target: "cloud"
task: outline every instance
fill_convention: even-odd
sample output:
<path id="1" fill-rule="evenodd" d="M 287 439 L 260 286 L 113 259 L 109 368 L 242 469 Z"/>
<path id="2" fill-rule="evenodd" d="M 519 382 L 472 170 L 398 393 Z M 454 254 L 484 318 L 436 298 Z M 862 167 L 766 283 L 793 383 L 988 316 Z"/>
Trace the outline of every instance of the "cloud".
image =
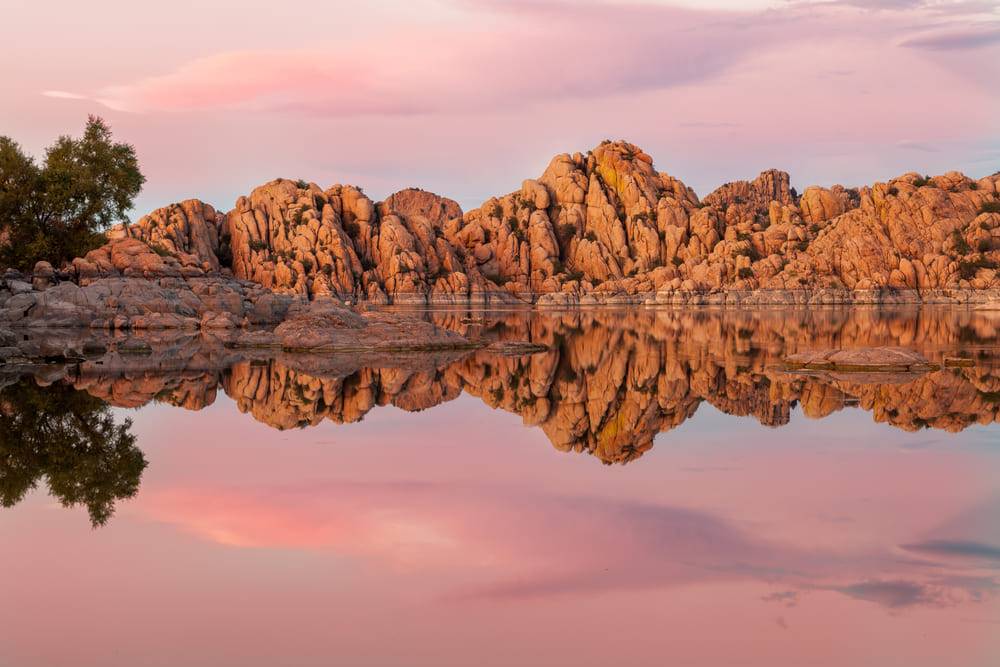
<path id="1" fill-rule="evenodd" d="M 761 600 L 767 602 L 773 602 L 781 604 L 787 607 L 796 607 L 799 601 L 799 591 L 790 590 L 788 591 L 779 591 L 762 597 Z"/>
<path id="2" fill-rule="evenodd" d="M 903 149 L 930 153 L 939 152 L 939 149 L 931 145 L 916 141 L 906 140 L 902 140 L 897 142 L 896 146 Z M 923 447 L 933 443 L 933 441 L 919 443 L 919 446 Z M 908 448 L 915 448 L 916 446 L 911 444 Z"/>
<path id="3" fill-rule="evenodd" d="M 903 580 L 869 580 L 833 589 L 853 598 L 873 602 L 890 609 L 898 609 L 915 606 L 946 606 L 949 601 L 946 591 L 941 588 L 920 582 Z"/>
<path id="4" fill-rule="evenodd" d="M 406 115 L 467 110 L 514 109 L 551 100 L 581 99 L 679 86 L 715 77 L 751 54 L 800 37 L 786 26 L 788 15 L 697 10 L 663 5 L 586 2 L 574 4 L 571 11 L 558 2 L 478 2 L 462 4 L 473 18 L 465 29 L 405 30 L 385 34 L 376 39 L 337 42 L 306 49 L 267 50 L 255 49 L 217 53 L 189 61 L 168 72 L 96 91 L 93 98 L 114 109 L 139 112 L 214 109 L 288 110 L 327 116 L 352 116 L 364 114 Z"/>
<path id="5" fill-rule="evenodd" d="M 913 9 L 926 5 L 926 0 L 835 0 L 833 4 L 843 5 L 848 6 L 865 9 L 887 9 L 894 10 Z"/>
<path id="6" fill-rule="evenodd" d="M 1000 546 L 973 541 L 941 540 L 930 540 L 924 542 L 902 545 L 903 549 L 919 553 L 938 556 L 968 558 L 985 560 L 1000 563 Z"/>
<path id="7" fill-rule="evenodd" d="M 920 34 L 908 38 L 899 43 L 901 47 L 938 51 L 949 50 L 962 50 L 975 49 L 1000 43 L 1000 27 L 971 27 L 957 30 L 939 31 Z"/>
<path id="8" fill-rule="evenodd" d="M 66 91 L 56 90 L 47 90 L 42 92 L 43 96 L 57 99 L 80 100 L 88 99 L 86 95 Z"/>

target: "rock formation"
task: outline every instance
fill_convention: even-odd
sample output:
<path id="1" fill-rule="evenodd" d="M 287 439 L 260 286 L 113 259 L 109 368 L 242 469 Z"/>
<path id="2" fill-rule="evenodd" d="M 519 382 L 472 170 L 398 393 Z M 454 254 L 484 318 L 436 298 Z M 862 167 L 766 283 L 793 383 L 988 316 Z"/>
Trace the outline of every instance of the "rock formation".
<path id="1" fill-rule="evenodd" d="M 401 191 L 376 204 L 355 186 L 335 185 L 325 190 L 304 181 L 276 180 L 255 189 L 225 215 L 195 199 L 169 206 L 110 233 L 111 239 L 132 238 L 177 257 L 181 271 L 222 269 L 279 293 L 385 303 L 454 303 L 523 300 L 557 304 L 616 300 L 669 302 L 681 295 L 756 291 L 758 300 L 795 301 L 784 293 L 797 290 L 822 291 L 837 301 L 879 301 L 883 293 L 903 293 L 894 300 L 954 300 L 948 291 L 1000 289 L 1000 173 L 976 181 L 954 172 L 933 178 L 910 174 L 858 189 L 809 187 L 799 197 L 785 172 L 769 169 L 752 181 L 730 182 L 701 199 L 678 179 L 654 169 L 651 157 L 626 142 L 605 142 L 588 152 L 555 156 L 539 178 L 526 180 L 518 191 L 490 199 L 465 214 L 454 201 L 416 189 Z M 75 267 L 83 277 L 91 266 Z"/>

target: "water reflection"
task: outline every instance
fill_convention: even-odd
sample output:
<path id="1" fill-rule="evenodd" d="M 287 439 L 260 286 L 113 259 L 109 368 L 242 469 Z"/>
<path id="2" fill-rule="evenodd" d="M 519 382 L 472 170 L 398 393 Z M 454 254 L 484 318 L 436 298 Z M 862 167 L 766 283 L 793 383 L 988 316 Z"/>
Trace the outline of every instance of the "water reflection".
<path id="1" fill-rule="evenodd" d="M 45 473 L 58 496 L 69 504 L 86 496 L 95 522 L 106 521 L 112 498 L 133 494 L 143 463 L 124 425 L 115 427 L 100 406 L 139 407 L 155 401 L 197 411 L 213 403 L 220 389 L 234 401 L 240 411 L 277 430 L 313 426 L 325 421 L 356 423 L 376 407 L 390 405 L 411 412 L 434 408 L 467 392 L 489 406 L 519 415 L 525 425 L 541 429 L 557 450 L 590 453 L 606 464 L 631 462 L 653 447 L 654 437 L 682 425 L 706 402 L 727 415 L 750 416 L 767 426 L 783 426 L 797 405 L 808 418 L 823 418 L 849 407 L 871 412 L 873 419 L 909 431 L 928 428 L 957 432 L 973 424 L 994 424 L 1000 414 L 1000 312 L 928 308 L 920 309 L 602 310 L 477 312 L 425 311 L 420 315 L 478 340 L 539 342 L 549 349 L 532 355 L 506 355 L 485 351 L 401 356 L 369 366 L 362 357 L 279 354 L 275 357 L 231 349 L 210 335 L 164 333 L 106 339 L 107 354 L 76 365 L 32 371 L 53 386 L 43 390 L 23 381 L 6 391 L 5 422 L 20 441 L 46 440 L 46 447 L 69 447 L 76 459 L 59 459 L 62 470 L 80 467 L 80 476 L 93 485 L 91 468 L 108 472 L 100 492 L 65 483 L 55 471 Z M 940 366 L 940 370 L 914 374 L 791 373 L 780 364 L 785 356 L 806 349 L 874 347 L 887 345 L 917 349 Z M 32 477 L 8 473 L 5 503 L 15 502 L 46 467 L 38 462 Z M 52 422 L 61 428 L 55 441 L 35 436 Z M 50 461 L 33 447 L 22 447 L 40 461 Z M 100 456 L 111 457 L 108 464 L 94 467 Z"/>
<path id="2" fill-rule="evenodd" d="M 0 570 L 20 573 L 5 580 L 0 663 L 112 665 L 151 664 L 561 665 L 862 665 L 994 665 L 1000 648 L 1000 503 L 996 443 L 999 311 L 912 310 L 720 311 L 436 312 L 425 315 L 475 338 L 542 341 L 549 350 L 527 357 L 488 352 L 373 359 L 249 353 L 228 348 L 224 339 L 164 332 L 103 340 L 108 353 L 80 364 L 5 371 L 3 457 L 14 472 L 34 465 L 33 481 L 77 465 L 77 488 L 94 486 L 130 496 L 142 473 L 142 490 L 98 533 L 72 512 L 52 511 L 44 493 L 29 494 L 15 510 L 0 512 Z M 919 350 L 941 368 L 921 375 L 789 374 L 780 363 L 786 354 L 816 347 L 869 347 L 894 344 Z M 66 425 L 92 424 L 122 446 L 90 459 L 48 447 L 47 435 Z M 137 443 L 151 464 L 126 466 Z M 33 432 L 31 447 L 8 445 Z"/>
<path id="3" fill-rule="evenodd" d="M 44 478 L 53 497 L 66 507 L 81 505 L 86 507 L 92 523 L 96 526 L 105 524 L 112 515 L 117 501 L 136 495 L 146 462 L 144 455 L 135 445 L 136 438 L 130 431 L 133 422 L 127 419 L 118 424 L 106 403 L 95 397 L 61 383 L 46 387 L 39 386 L 32 380 L 23 379 L 0 389 L 0 500 L 5 508 L 15 505 Z"/>

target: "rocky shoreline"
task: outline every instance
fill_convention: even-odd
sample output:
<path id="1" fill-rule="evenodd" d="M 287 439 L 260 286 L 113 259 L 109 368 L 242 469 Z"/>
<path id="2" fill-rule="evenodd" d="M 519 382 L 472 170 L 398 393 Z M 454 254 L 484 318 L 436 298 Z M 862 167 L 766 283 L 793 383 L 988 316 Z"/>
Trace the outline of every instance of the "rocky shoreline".
<path id="1" fill-rule="evenodd" d="M 307 352 L 316 354 L 344 352 L 381 353 L 474 349 L 479 344 L 411 316 L 405 307 L 386 311 L 381 302 L 354 303 L 328 295 L 309 298 L 301 294 L 276 293 L 251 281 L 237 279 L 227 272 L 183 271 L 177 258 L 159 255 L 143 242 L 131 239 L 114 242 L 94 253 L 106 255 L 109 269 L 84 279 L 40 265 L 30 277 L 9 270 L 0 279 L 0 363 L 85 357 L 88 337 L 96 350 L 104 333 L 169 330 L 212 335 L 231 347 Z M 566 292 L 518 295 L 483 293 L 478 300 L 430 297 L 396 304 L 411 307 L 479 308 L 520 306 L 544 309 L 573 309 L 599 307 L 682 308 L 830 307 L 925 305 L 951 305 L 976 310 L 1000 310 L 1000 289 L 894 289 L 851 290 L 820 288 L 816 289 L 739 289 L 692 291 L 666 289 L 628 294 L 603 292 L 579 295 Z M 57 331 L 77 331 L 81 334 L 53 335 Z M 64 340 L 75 337 L 76 343 L 68 347 Z"/>
<path id="2" fill-rule="evenodd" d="M 701 199 L 678 179 L 654 169 L 651 157 L 626 142 L 604 142 L 589 152 L 557 155 L 538 179 L 526 179 L 519 190 L 464 213 L 455 201 L 418 189 L 406 189 L 375 203 L 355 186 L 335 185 L 325 189 L 309 182 L 278 179 L 254 189 L 227 213 L 194 199 L 160 208 L 134 223 L 109 230 L 106 244 L 57 269 L 41 261 L 28 276 L 9 270 L 0 277 L 0 329 L 5 330 L 1 355 L 46 356 L 45 336 L 31 335 L 33 348 L 12 331 L 70 329 L 117 331 L 165 329 L 224 333 L 231 343 L 280 349 L 389 350 L 454 348 L 469 344 L 398 313 L 377 313 L 380 306 L 582 308 L 599 306 L 736 308 L 947 304 L 976 309 L 1000 308 L 1000 173 L 975 180 L 954 172 L 935 177 L 908 174 L 864 188 L 811 187 L 799 196 L 785 172 L 770 169 L 751 181 L 729 182 Z"/>

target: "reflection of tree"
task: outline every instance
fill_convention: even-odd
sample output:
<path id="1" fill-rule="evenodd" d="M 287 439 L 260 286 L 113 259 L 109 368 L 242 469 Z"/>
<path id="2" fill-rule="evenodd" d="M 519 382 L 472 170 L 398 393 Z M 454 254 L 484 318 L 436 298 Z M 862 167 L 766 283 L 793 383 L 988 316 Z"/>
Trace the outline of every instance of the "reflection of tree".
<path id="1" fill-rule="evenodd" d="M 23 380 L 0 391 L 0 500 L 5 508 L 17 504 L 44 476 L 52 495 L 65 506 L 85 505 L 94 526 L 103 525 L 113 515 L 115 501 L 134 496 L 147 463 L 143 454 L 135 445 L 135 436 L 130 433 L 131 419 L 116 423 L 110 410 L 101 400 L 61 383 L 42 388 L 30 380 Z"/>

